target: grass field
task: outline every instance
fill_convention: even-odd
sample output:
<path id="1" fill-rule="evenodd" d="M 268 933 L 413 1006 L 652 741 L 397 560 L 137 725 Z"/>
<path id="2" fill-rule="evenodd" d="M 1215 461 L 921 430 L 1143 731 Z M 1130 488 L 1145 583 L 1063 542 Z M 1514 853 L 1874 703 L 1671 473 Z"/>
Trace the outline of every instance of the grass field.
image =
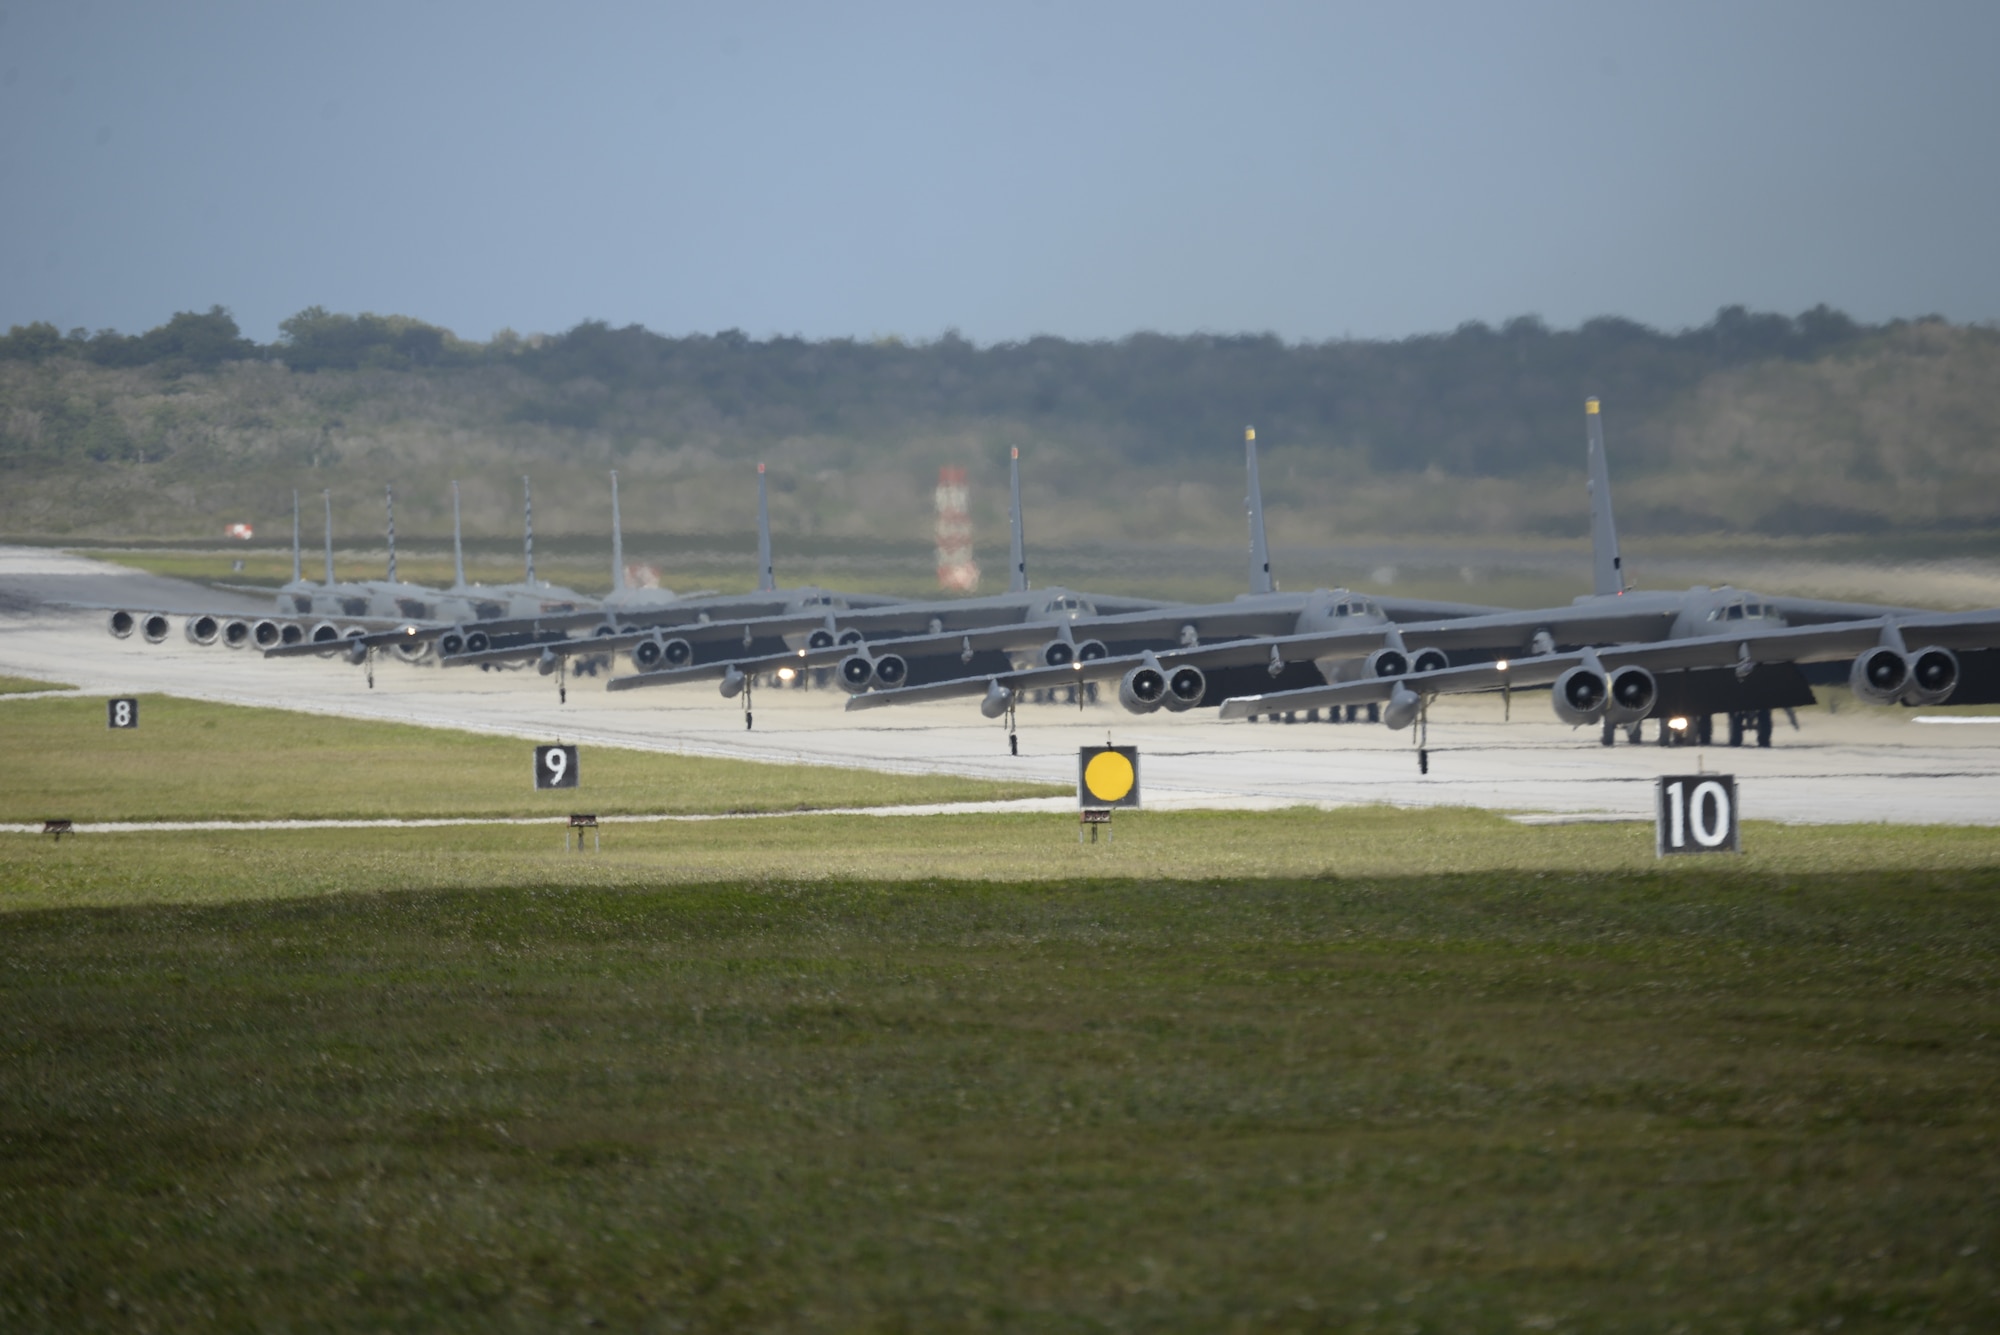
<path id="1" fill-rule="evenodd" d="M 0 674 L 0 695 L 17 694 L 53 690 L 73 689 L 69 684 L 38 680 L 38 679 Z"/>
<path id="2" fill-rule="evenodd" d="M 142 696 L 138 730 L 108 730 L 102 699 L 54 699 L 0 706 L 0 755 L 34 758 L 34 763 L 0 765 L 0 822 L 36 821 L 59 815 L 76 821 L 550 815 L 582 809 L 605 813 L 768 811 L 1058 795 L 1066 790 L 1045 785 L 881 774 L 872 771 L 782 766 L 585 747 L 579 758 L 580 788 L 536 792 L 532 787 L 532 744 L 516 739 Z"/>
<path id="3" fill-rule="evenodd" d="M 59 883 L 123 884 L 126 907 L 0 913 L 0 1324 L 8 1328 L 544 1329 L 553 1325 L 685 1330 L 1990 1330 L 2000 1317 L 2000 940 L 1993 845 L 1952 832 L 1962 870 L 1789 871 L 1767 863 L 1530 872 L 1049 880 L 650 881 L 618 858 L 490 849 L 465 855 L 463 889 L 398 889 L 439 879 L 412 831 L 342 854 L 321 834 L 10 839 L 4 876 L 9 900 L 37 867 L 46 903 Z M 267 898 L 211 905 L 135 904 L 202 863 L 264 879 Z M 1229 818 L 1294 841 L 1314 822 L 1334 846 L 1380 842 L 1397 813 Z M 1401 837 L 1489 860 L 1501 822 L 1444 812 L 1408 817 Z M 965 824 L 805 817 L 795 843 L 823 843 L 835 825 L 932 846 Z M 1912 831 L 1826 832 L 1849 863 L 1890 862 L 1932 846 Z M 1625 860 L 1617 826 L 1517 831 Z M 758 823 L 698 826 L 705 843 Z M 631 861 L 671 861 L 672 848 L 633 851 Z"/>
<path id="4" fill-rule="evenodd" d="M 1642 825 L 1519 826 L 1483 811 L 1121 814 L 1114 844 L 1080 846 L 1065 815 L 826 816 L 607 825 L 602 853 L 560 852 L 561 795 L 547 825 L 0 838 L 0 1329 L 1284 1331 L 1982 1331 L 2000 1326 L 2000 830 L 1748 825 L 1744 857 L 1657 865 Z M 147 699 L 140 733 L 107 738 L 100 700 L 0 705 L 5 754 L 47 756 L 82 814 L 312 815 L 367 807 L 380 783 L 414 807 L 538 812 L 520 742 Z M 586 795 L 619 754 L 633 801 L 668 784 L 711 808 L 797 801 L 848 775 L 587 751 Z M 14 764 L 0 785 L 10 811 L 36 804 Z"/>

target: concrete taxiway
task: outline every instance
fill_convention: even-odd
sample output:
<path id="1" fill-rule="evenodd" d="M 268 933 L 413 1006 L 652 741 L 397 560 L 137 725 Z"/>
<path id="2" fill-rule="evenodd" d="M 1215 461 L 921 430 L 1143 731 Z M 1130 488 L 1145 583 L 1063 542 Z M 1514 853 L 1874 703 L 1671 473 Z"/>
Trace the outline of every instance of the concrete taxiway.
<path id="1" fill-rule="evenodd" d="M 175 634 L 161 646 L 109 637 L 102 616 L 49 609 L 50 588 L 112 588 L 118 568 L 57 553 L 0 548 L 0 672 L 68 682 L 91 694 L 149 693 L 555 741 L 754 760 L 1074 784 L 1078 746 L 1114 741 L 1140 747 L 1145 805 L 1156 808 L 1257 808 L 1299 805 L 1463 805 L 1518 812 L 1650 818 L 1656 776 L 1704 771 L 1736 774 L 1746 818 L 1808 823 L 1865 822 L 2000 824 L 2000 728 L 1921 726 L 1915 710 L 1802 710 L 1796 732 L 1780 717 L 1773 748 L 1599 746 L 1595 729 L 1573 730 L 1554 720 L 1541 693 L 1518 695 L 1507 717 L 1497 696 L 1448 701 L 1432 711 L 1429 774 L 1420 774 L 1412 737 L 1375 725 L 1222 723 L 1211 712 L 1133 717 L 1113 704 L 1022 706 L 1019 756 L 1009 755 L 1003 725 L 982 719 L 973 701 L 846 714 L 838 690 L 760 689 L 754 698 L 756 729 L 746 731 L 741 706 L 700 685 L 607 694 L 598 680 L 571 678 L 567 703 L 558 703 L 556 680 L 527 671 L 492 672 L 378 661 L 371 690 L 361 669 L 340 660 L 266 660 L 253 652 L 194 647 Z M 170 606 L 218 605 L 182 584 Z"/>

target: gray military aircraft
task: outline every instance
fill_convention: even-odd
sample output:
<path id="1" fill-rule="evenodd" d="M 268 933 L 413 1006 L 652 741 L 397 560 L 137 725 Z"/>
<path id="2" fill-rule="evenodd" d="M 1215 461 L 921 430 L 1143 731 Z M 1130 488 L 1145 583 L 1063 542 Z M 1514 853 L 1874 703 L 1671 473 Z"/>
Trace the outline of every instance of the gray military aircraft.
<path id="1" fill-rule="evenodd" d="M 1117 679 L 1121 704 L 1137 714 L 1221 702 L 1210 678 L 1261 669 L 1278 689 L 1257 694 L 1226 688 L 1232 718 L 1294 712 L 1330 704 L 1366 704 L 1373 714 L 1383 701 L 1400 702 L 1390 686 L 1397 680 L 1449 669 L 1455 655 L 1487 662 L 1604 645 L 1704 639 L 1727 633 L 1738 643 L 1753 629 L 1924 615 L 1919 609 L 1789 598 L 1769 598 L 1729 588 L 1695 588 L 1683 593 L 1636 593 L 1626 583 L 1616 537 L 1598 401 L 1586 402 L 1589 489 L 1592 503 L 1593 592 L 1561 608 L 1503 612 L 1402 625 L 1362 625 L 1166 650 L 1149 649 L 1068 666 L 965 677 L 852 699 L 849 710 L 898 702 L 977 695 L 988 718 L 1007 713 L 1022 691 L 1060 683 Z M 1790 660 L 1752 662 L 1747 670 L 1717 664 L 1660 678 L 1630 672 L 1613 684 L 1587 720 L 1604 722 L 1608 742 L 1614 721 L 1633 722 L 1659 710 L 1688 716 L 1754 712 L 1768 738 L 1768 711 L 1812 702 L 1810 688 Z M 1318 679 L 1295 687 L 1285 680 L 1305 667 Z"/>
<path id="2" fill-rule="evenodd" d="M 719 677 L 724 696 L 731 696 L 759 672 L 837 664 L 837 682 L 852 695 L 874 703 L 961 693 L 1016 670 L 1019 656 L 1055 673 L 1145 649 L 1363 625 L 1380 628 L 1399 618 L 1439 619 L 1493 612 L 1491 607 L 1434 601 L 1371 598 L 1341 590 L 1281 593 L 1273 580 L 1265 528 L 1254 428 L 1245 437 L 1250 543 L 1249 592 L 1227 603 L 1198 605 L 1152 602 L 1125 612 L 1061 588 L 1028 595 L 1019 500 L 1018 450 L 1010 467 L 1013 512 L 1012 569 L 1008 608 L 1020 611 L 979 625 L 934 618 L 918 632 L 910 616 L 876 629 L 866 640 L 844 645 L 823 634 L 821 642 L 775 654 L 723 656 L 704 663 L 612 680 L 611 690 Z M 1294 680 L 1299 684 L 1321 680 L 1302 663 Z M 849 636 L 862 630 L 860 618 L 844 621 Z M 1010 713 L 1015 697 L 1009 694 L 994 713 Z"/>

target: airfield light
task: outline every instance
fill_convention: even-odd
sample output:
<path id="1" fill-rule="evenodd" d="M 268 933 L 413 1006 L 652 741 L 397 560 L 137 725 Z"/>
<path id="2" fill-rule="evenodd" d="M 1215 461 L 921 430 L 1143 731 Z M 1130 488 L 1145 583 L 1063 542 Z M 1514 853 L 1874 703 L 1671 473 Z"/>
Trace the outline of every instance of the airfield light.
<path id="1" fill-rule="evenodd" d="M 777 675 L 780 680 L 787 682 L 793 680 L 796 675 L 795 670 L 788 666 L 779 669 Z"/>

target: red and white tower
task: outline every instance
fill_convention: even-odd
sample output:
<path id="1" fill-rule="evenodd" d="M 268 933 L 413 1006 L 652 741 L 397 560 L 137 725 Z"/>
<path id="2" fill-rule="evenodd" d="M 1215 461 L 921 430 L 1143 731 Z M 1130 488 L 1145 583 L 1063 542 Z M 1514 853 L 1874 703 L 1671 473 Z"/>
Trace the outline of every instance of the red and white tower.
<path id="1" fill-rule="evenodd" d="M 969 593 L 977 590 L 981 571 L 973 560 L 966 471 L 963 467 L 944 466 L 940 468 L 936 497 L 936 540 L 937 574 L 940 587 L 949 591 Z"/>

